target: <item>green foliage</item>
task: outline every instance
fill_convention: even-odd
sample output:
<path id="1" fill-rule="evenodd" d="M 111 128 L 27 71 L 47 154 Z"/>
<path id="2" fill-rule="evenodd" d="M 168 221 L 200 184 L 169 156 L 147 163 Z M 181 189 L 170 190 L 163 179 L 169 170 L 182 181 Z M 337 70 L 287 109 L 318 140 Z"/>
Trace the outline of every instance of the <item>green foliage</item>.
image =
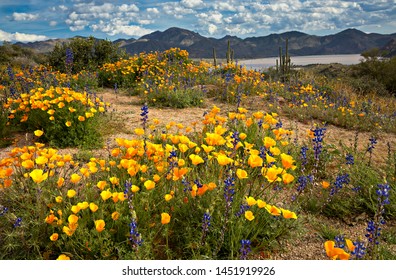
<path id="1" fill-rule="evenodd" d="M 202 106 L 204 101 L 205 95 L 202 90 L 198 89 L 188 89 L 184 90 L 178 89 L 179 90 L 170 91 L 162 90 L 158 92 L 151 92 L 146 95 L 146 99 L 149 106 L 157 107 L 180 108 L 197 107 Z"/>
<path id="2" fill-rule="evenodd" d="M 97 40 L 92 36 L 88 38 L 81 38 L 77 37 L 72 39 L 71 41 L 63 44 L 57 44 L 52 52 L 48 55 L 49 65 L 53 67 L 56 70 L 66 73 L 70 71 L 73 73 L 77 73 L 84 70 L 96 72 L 100 66 L 101 66 L 105 63 L 113 62 L 126 55 L 119 52 L 118 47 L 110 41 L 106 40 Z M 72 58 L 71 69 L 68 69 L 66 63 L 66 53 L 67 49 L 71 50 Z"/>
<path id="3" fill-rule="evenodd" d="M 4 146 L 6 146 L 10 144 L 11 142 L 9 136 L 10 138 L 10 128 L 7 124 L 8 120 L 8 109 L 7 111 L 4 107 L 3 109 L 3 102 L 4 101 L 0 100 L 0 148 Z"/>
<path id="4" fill-rule="evenodd" d="M 43 64 L 46 62 L 46 58 L 44 54 L 39 54 L 33 50 L 29 48 L 22 47 L 18 45 L 9 43 L 5 41 L 0 47 L 0 65 L 7 65 L 13 67 L 20 67 L 24 66 L 25 67 L 34 66 L 38 64 Z"/>
<path id="5" fill-rule="evenodd" d="M 76 92 L 68 88 L 52 87 L 44 92 L 42 88 L 37 90 L 33 90 L 28 94 L 22 94 L 21 98 L 24 102 L 23 106 L 19 106 L 20 98 L 10 98 L 7 105 L 15 112 L 10 120 L 11 125 L 20 127 L 23 131 L 32 132 L 38 130 L 45 132 L 39 139 L 56 147 L 82 147 L 91 148 L 100 147 L 102 142 L 98 127 L 99 110 L 103 112 L 105 109 L 95 97 L 86 93 L 82 93 Z"/>
<path id="6" fill-rule="evenodd" d="M 356 82 L 353 84 L 365 94 L 374 92 L 380 95 L 385 95 L 387 91 L 390 95 L 396 95 L 396 57 L 388 59 L 380 59 L 378 52 L 374 51 L 364 53 L 365 60 L 358 64 L 352 67 L 354 71 L 352 77 L 356 78 L 358 82 L 359 81 L 363 81 L 360 83 Z M 364 82 L 369 82 L 369 85 L 364 85 Z"/>

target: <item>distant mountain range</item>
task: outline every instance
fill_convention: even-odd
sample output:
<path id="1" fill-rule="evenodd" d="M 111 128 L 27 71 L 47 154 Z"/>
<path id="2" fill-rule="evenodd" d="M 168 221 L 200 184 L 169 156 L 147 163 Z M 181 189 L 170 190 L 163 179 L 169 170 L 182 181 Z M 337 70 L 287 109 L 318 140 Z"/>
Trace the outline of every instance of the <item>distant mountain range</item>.
<path id="1" fill-rule="evenodd" d="M 118 43 L 119 47 L 126 50 L 128 54 L 137 54 L 142 52 L 161 51 L 168 49 L 172 47 L 176 47 L 187 50 L 192 58 L 213 58 L 213 48 L 216 50 L 217 58 L 225 58 L 228 40 L 233 50 L 235 59 L 247 59 L 279 56 L 279 47 L 285 48 L 285 42 L 288 38 L 289 46 L 289 54 L 292 56 L 315 55 L 348 54 L 352 54 L 361 53 L 372 48 L 378 48 L 394 54 L 395 52 L 396 33 L 391 34 L 365 33 L 356 29 L 347 29 L 341 32 L 331 35 L 321 36 L 311 35 L 300 32 L 294 31 L 277 34 L 271 34 L 267 36 L 253 37 L 242 39 L 235 36 L 226 36 L 220 39 L 205 37 L 195 32 L 180 28 L 172 27 L 162 32 L 158 31 L 143 36 L 137 39 L 119 39 L 113 42 Z M 29 43 L 15 43 L 22 46 L 32 48 L 40 52 L 50 52 L 57 43 L 66 42 L 71 39 L 51 39 L 51 40 Z"/>

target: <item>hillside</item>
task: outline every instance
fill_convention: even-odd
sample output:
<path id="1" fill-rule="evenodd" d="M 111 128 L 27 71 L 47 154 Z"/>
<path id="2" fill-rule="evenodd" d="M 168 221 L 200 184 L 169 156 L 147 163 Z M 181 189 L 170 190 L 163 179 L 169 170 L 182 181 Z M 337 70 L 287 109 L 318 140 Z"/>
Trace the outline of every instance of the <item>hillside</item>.
<path id="1" fill-rule="evenodd" d="M 286 39 L 289 39 L 289 52 L 291 56 L 310 55 L 352 54 L 359 53 L 372 48 L 384 48 L 396 39 L 396 33 L 390 34 L 365 33 L 356 29 L 347 29 L 341 32 L 335 34 L 323 36 L 310 35 L 300 32 L 294 31 L 277 34 L 271 34 L 267 36 L 253 37 L 242 39 L 238 37 L 228 35 L 218 39 L 203 36 L 195 32 L 188 30 L 174 27 L 163 31 L 156 31 L 150 34 L 145 35 L 137 39 L 119 39 L 113 42 L 118 43 L 120 48 L 125 49 L 128 54 L 137 54 L 142 52 L 159 51 L 163 51 L 170 48 L 175 47 L 187 50 L 192 58 L 211 58 L 213 54 L 213 48 L 215 48 L 219 58 L 223 57 L 229 40 L 234 51 L 234 58 L 260 58 L 277 56 L 280 46 L 284 46 Z M 52 39 L 46 41 L 30 43 L 16 43 L 19 45 L 28 47 L 44 53 L 50 51 L 58 42 L 63 43 L 65 39 L 56 40 Z"/>

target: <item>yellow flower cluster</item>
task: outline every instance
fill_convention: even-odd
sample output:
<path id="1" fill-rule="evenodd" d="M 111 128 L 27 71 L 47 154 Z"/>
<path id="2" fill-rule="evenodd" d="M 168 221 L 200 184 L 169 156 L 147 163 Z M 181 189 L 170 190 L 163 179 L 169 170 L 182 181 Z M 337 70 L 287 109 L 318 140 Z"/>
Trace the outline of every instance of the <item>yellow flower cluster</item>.
<path id="1" fill-rule="evenodd" d="M 91 99 L 86 92 L 82 93 L 74 91 L 69 88 L 52 87 L 48 89 L 40 88 L 33 89 L 28 93 L 21 94 L 18 98 L 8 98 L 7 102 L 4 104 L 4 108 L 9 108 L 10 112 L 9 119 L 14 119 L 17 113 L 22 114 L 20 122 L 26 122 L 29 117 L 29 113 L 34 110 L 39 110 L 47 113 L 49 121 L 57 121 L 58 116 L 62 120 L 66 119 L 65 125 L 69 127 L 72 125 L 72 121 L 83 121 L 94 116 L 98 112 L 105 112 L 105 107 L 110 105 L 106 104 L 98 98 L 94 100 Z"/>

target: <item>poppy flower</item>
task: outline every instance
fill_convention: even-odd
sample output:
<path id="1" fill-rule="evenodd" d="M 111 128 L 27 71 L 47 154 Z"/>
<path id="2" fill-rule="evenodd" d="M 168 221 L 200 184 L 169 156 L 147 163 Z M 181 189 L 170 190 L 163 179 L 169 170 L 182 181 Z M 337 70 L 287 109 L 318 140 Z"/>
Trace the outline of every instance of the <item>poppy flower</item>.
<path id="1" fill-rule="evenodd" d="M 217 156 L 217 160 L 220 165 L 223 166 L 227 165 L 233 162 L 233 160 L 225 155 L 224 154 L 220 154 Z"/>
<path id="2" fill-rule="evenodd" d="M 258 202 L 251 196 L 247 197 L 246 196 L 246 201 L 248 205 L 248 206 L 252 206 L 256 204 Z"/>
<path id="3" fill-rule="evenodd" d="M 281 208 L 282 214 L 285 219 L 297 219 L 297 215 L 294 212 Z"/>
<path id="4" fill-rule="evenodd" d="M 103 190 L 107 184 L 106 181 L 100 181 L 97 183 L 97 187 L 101 190 Z"/>
<path id="5" fill-rule="evenodd" d="M 245 170 L 241 169 L 237 169 L 236 174 L 239 179 L 244 179 L 248 178 L 247 172 Z"/>
<path id="6" fill-rule="evenodd" d="M 324 244 L 327 256 L 333 260 L 335 260 L 339 258 L 341 260 L 348 260 L 350 256 L 350 254 L 346 253 L 343 249 L 335 247 L 335 242 L 333 241 L 326 241 Z"/>
<path id="7" fill-rule="evenodd" d="M 155 182 L 150 180 L 148 180 L 144 183 L 144 187 L 145 186 L 147 190 L 150 190 L 155 188 Z"/>
<path id="8" fill-rule="evenodd" d="M 72 189 L 67 191 L 67 196 L 70 198 L 74 197 L 76 195 L 76 191 Z"/>
<path id="9" fill-rule="evenodd" d="M 38 137 L 42 136 L 44 132 L 41 130 L 35 130 L 34 133 L 34 135 Z"/>
<path id="10" fill-rule="evenodd" d="M 161 223 L 163 224 L 167 224 L 169 223 L 171 218 L 169 214 L 167 213 L 161 213 Z"/>
<path id="11" fill-rule="evenodd" d="M 48 178 L 48 172 L 44 173 L 43 170 L 39 169 L 36 169 L 29 173 L 30 177 L 32 178 L 35 183 L 40 183 Z"/>
<path id="12" fill-rule="evenodd" d="M 50 236 L 50 240 L 53 241 L 57 241 L 59 236 L 59 234 L 58 233 L 54 233 Z"/>
<path id="13" fill-rule="evenodd" d="M 81 176 L 75 173 L 71 175 L 70 180 L 71 182 L 75 184 L 77 183 L 81 180 Z"/>
<path id="14" fill-rule="evenodd" d="M 105 221 L 103 220 L 95 220 L 94 222 L 96 230 L 99 232 L 102 232 L 105 228 Z"/>
<path id="15" fill-rule="evenodd" d="M 204 163 L 204 161 L 200 156 L 195 154 L 191 154 L 189 157 L 192 162 L 193 165 L 197 165 L 201 163 Z"/>
<path id="16" fill-rule="evenodd" d="M 118 220 L 120 216 L 120 213 L 116 211 L 112 213 L 111 216 L 114 221 Z"/>
<path id="17" fill-rule="evenodd" d="M 247 220 L 252 221 L 255 217 L 254 218 L 253 212 L 248 210 L 249 211 L 245 211 L 245 217 Z"/>
<path id="18" fill-rule="evenodd" d="M 68 255 L 62 254 L 56 259 L 59 260 L 70 260 L 70 257 L 66 256 Z"/>
<path id="19" fill-rule="evenodd" d="M 96 203 L 91 202 L 89 205 L 89 207 L 92 212 L 96 212 L 98 209 L 98 205 L 94 204 Z"/>
<path id="20" fill-rule="evenodd" d="M 252 154 L 251 154 L 248 159 L 248 163 L 252 168 L 262 166 L 263 164 L 263 160 L 260 156 Z"/>

